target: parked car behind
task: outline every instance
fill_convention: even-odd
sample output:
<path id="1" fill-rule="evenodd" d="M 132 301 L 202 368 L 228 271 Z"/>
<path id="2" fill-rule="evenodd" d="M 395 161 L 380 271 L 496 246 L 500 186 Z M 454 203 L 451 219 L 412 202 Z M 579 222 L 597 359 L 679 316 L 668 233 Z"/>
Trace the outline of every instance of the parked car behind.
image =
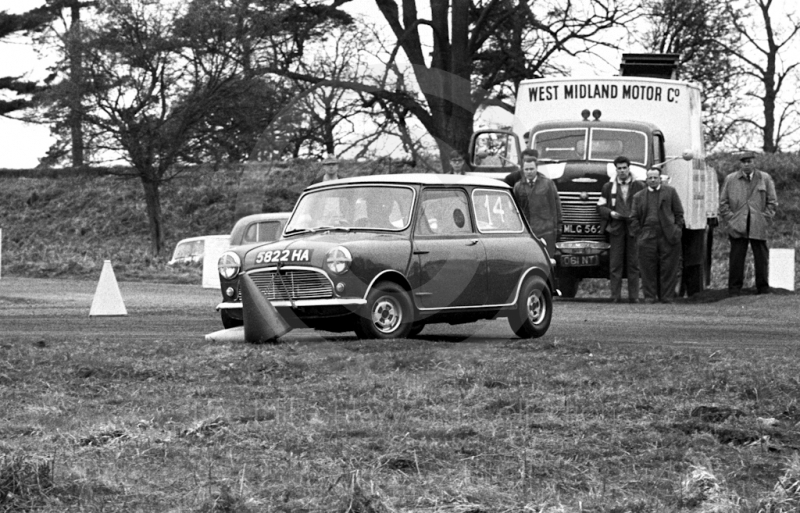
<path id="1" fill-rule="evenodd" d="M 223 254 L 218 265 L 223 301 L 217 307 L 226 328 L 242 324 L 240 277 L 246 273 L 291 325 L 341 332 L 354 330 L 360 338 L 400 338 L 417 335 L 426 324 L 441 322 L 454 324 L 505 316 L 518 337 L 539 337 L 545 334 L 551 321 L 554 284 L 552 262 L 542 243 L 532 233 L 517 208 L 508 185 L 495 179 L 474 176 L 417 174 L 353 177 L 312 185 L 301 195 L 279 241 L 257 246 L 240 246 Z"/>
<path id="2" fill-rule="evenodd" d="M 279 239 L 285 225 L 291 214 L 290 212 L 282 212 L 280 213 L 263 213 L 250 215 L 243 217 L 236 222 L 231 232 L 231 238 L 230 243 L 231 247 L 246 244 L 250 244 L 260 242 L 269 242 Z"/>
<path id="3" fill-rule="evenodd" d="M 206 243 L 209 239 L 228 240 L 230 235 L 208 235 L 188 238 L 180 240 L 176 245 L 172 258 L 168 261 L 168 265 L 172 266 L 181 264 L 186 265 L 202 265 L 205 252 L 205 247 Z"/>

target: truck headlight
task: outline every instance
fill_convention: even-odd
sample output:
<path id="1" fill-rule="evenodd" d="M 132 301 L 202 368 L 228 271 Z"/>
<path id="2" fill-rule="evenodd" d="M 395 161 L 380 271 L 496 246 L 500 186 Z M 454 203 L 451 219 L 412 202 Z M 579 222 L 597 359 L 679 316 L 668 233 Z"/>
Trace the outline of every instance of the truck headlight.
<path id="1" fill-rule="evenodd" d="M 352 258 L 351 254 L 347 248 L 339 246 L 328 251 L 326 256 L 325 265 L 328 270 L 329 271 L 334 274 L 342 274 L 347 272 L 352 262 Z"/>
<path id="2" fill-rule="evenodd" d="M 228 280 L 235 278 L 239 273 L 241 269 L 241 261 L 238 255 L 234 252 L 229 252 L 224 253 L 218 260 L 218 271 L 221 277 Z"/>

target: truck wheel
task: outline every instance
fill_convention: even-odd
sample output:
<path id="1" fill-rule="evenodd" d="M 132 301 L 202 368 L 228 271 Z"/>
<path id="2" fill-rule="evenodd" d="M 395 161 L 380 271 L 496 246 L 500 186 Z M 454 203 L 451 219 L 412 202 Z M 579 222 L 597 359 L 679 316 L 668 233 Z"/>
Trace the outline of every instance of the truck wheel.
<path id="1" fill-rule="evenodd" d="M 516 335 L 522 338 L 539 338 L 547 332 L 552 318 L 552 294 L 543 279 L 537 276 L 533 276 L 526 279 L 522 286 L 515 311 L 508 317 L 509 325 Z"/>
<path id="2" fill-rule="evenodd" d="M 561 273 L 559 273 L 557 287 L 560 292 L 562 297 L 569 298 L 574 298 L 577 294 L 577 293 L 581 279 Z"/>
<path id="3" fill-rule="evenodd" d="M 236 327 L 243 326 L 243 321 L 239 319 L 232 318 L 225 310 L 220 310 L 220 314 L 223 326 L 226 329 L 230 329 Z"/>
<path id="4" fill-rule="evenodd" d="M 359 338 L 378 339 L 394 339 L 407 337 L 412 327 L 413 319 L 413 310 L 411 301 L 403 288 L 392 282 L 381 282 L 376 285 L 367 296 L 367 301 L 356 323 L 355 331 Z"/>

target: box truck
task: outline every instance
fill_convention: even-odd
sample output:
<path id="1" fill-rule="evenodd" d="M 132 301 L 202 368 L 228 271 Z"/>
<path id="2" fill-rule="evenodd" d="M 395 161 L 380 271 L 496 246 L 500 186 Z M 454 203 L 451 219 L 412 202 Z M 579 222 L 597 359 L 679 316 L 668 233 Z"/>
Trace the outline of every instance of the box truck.
<path id="1" fill-rule="evenodd" d="M 681 291 L 690 295 L 703 289 L 709 280 L 711 245 L 718 212 L 718 183 L 715 172 L 706 165 L 703 131 L 701 92 L 698 85 L 674 79 L 678 55 L 625 54 L 619 76 L 588 78 L 546 78 L 523 81 L 518 90 L 512 127 L 502 130 L 479 130 L 474 133 L 470 147 L 472 173 L 504 178 L 520 167 L 519 155 L 522 147 L 536 148 L 539 153 L 539 171 L 555 182 L 562 205 L 563 217 L 562 231 L 554 248 L 547 248 L 557 263 L 558 287 L 564 297 L 574 297 L 581 279 L 609 277 L 609 246 L 606 233 L 602 233 L 597 206 L 603 184 L 615 178 L 616 170 L 612 160 L 621 155 L 630 158 L 633 178 L 643 181 L 649 168 L 661 169 L 665 182 L 677 190 L 685 211 Z"/>

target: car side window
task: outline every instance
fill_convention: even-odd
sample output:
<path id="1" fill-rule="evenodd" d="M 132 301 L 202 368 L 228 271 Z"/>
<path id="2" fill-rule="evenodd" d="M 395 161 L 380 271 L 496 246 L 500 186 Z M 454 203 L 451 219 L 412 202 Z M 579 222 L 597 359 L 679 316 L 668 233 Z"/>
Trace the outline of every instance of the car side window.
<path id="1" fill-rule="evenodd" d="M 469 211 L 467 196 L 464 191 L 456 189 L 425 189 L 422 194 L 415 234 L 420 235 L 455 235 L 472 233 L 473 229 Z"/>
<path id="2" fill-rule="evenodd" d="M 472 194 L 478 230 L 483 233 L 520 233 L 525 229 L 518 210 L 510 193 L 503 190 L 477 189 Z"/>

